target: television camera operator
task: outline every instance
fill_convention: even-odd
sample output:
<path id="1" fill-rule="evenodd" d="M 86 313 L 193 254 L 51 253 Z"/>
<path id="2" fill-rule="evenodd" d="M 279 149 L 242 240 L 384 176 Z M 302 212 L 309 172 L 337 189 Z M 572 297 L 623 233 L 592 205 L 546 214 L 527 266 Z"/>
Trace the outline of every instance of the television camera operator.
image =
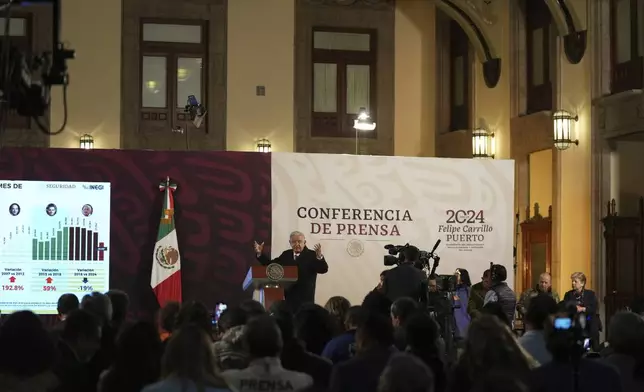
<path id="1" fill-rule="evenodd" d="M 496 302 L 501 308 L 503 312 L 511 323 L 513 322 L 517 302 L 515 292 L 506 284 L 507 274 L 507 269 L 502 265 L 496 264 L 492 264 L 490 268 L 490 272 L 491 286 L 485 297 L 484 306 L 492 302 Z"/>
<path id="2" fill-rule="evenodd" d="M 409 297 L 426 307 L 428 288 L 427 277 L 425 273 L 422 269 L 421 252 L 417 247 L 408 244 L 403 246 L 386 246 L 390 254 L 398 254 L 398 258 L 391 256 L 385 256 L 385 265 L 397 265 L 393 269 L 389 270 L 384 277 L 382 287 L 382 291 L 393 304 L 398 298 Z"/>

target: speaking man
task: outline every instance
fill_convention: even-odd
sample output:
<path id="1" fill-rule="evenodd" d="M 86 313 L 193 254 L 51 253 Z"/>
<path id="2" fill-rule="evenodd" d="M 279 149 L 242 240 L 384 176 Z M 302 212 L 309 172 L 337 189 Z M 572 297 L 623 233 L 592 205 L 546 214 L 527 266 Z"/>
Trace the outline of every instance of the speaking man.
<path id="1" fill-rule="evenodd" d="M 506 284 L 507 274 L 507 270 L 503 265 L 493 264 L 490 269 L 490 275 L 491 285 L 489 290 L 486 294 L 484 301 L 484 307 L 487 303 L 496 302 L 498 303 L 510 322 L 513 322 L 517 300 L 514 291 Z"/>
<path id="2" fill-rule="evenodd" d="M 328 272 L 328 265 L 322 253 L 322 249 L 320 244 L 315 244 L 313 250 L 306 247 L 306 242 L 304 234 L 298 231 L 290 233 L 289 242 L 291 249 L 283 251 L 277 258 L 270 260 L 268 256 L 263 253 L 264 243 L 260 243 L 254 242 L 254 249 L 258 260 L 262 265 L 266 266 L 272 263 L 276 263 L 285 266 L 297 266 L 298 270 L 298 278 L 297 282 L 285 290 L 285 299 L 294 313 L 305 303 L 313 303 L 315 299 L 315 293 L 317 274 L 324 274 Z"/>
<path id="3" fill-rule="evenodd" d="M 402 297 L 408 297 L 423 304 L 427 304 L 428 286 L 428 279 L 425 273 L 416 267 L 414 263 L 418 262 L 420 252 L 418 248 L 414 246 L 407 245 L 402 251 L 404 255 L 404 261 L 394 268 L 388 271 L 384 278 L 383 285 L 383 293 L 393 302 Z"/>

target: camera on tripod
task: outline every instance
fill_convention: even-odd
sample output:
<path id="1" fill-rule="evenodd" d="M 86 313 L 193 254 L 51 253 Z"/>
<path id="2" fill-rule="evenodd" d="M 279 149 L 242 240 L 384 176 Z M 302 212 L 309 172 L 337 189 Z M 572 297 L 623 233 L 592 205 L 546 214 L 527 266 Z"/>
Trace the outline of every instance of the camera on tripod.
<path id="1" fill-rule="evenodd" d="M 418 256 L 417 260 L 415 260 L 415 266 L 420 269 L 429 268 L 429 260 L 433 257 L 431 253 L 421 249 L 408 243 L 404 245 L 394 245 L 390 244 L 383 246 L 388 251 L 388 255 L 384 255 L 384 266 L 393 266 L 398 265 L 406 261 L 406 257 L 405 254 L 411 252 L 417 252 Z"/>

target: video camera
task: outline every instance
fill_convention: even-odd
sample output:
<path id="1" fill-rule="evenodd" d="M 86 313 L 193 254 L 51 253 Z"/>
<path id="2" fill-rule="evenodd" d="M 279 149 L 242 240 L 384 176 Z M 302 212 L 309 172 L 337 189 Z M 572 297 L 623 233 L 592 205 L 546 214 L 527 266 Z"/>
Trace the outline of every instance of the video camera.
<path id="1" fill-rule="evenodd" d="M 566 309 L 567 316 L 560 316 L 554 319 L 553 337 L 555 344 L 568 353 L 568 357 L 573 361 L 577 361 L 586 353 L 590 350 L 590 340 L 586 332 L 587 319 L 585 313 L 578 313 L 575 305 L 568 305 Z"/>
<path id="2" fill-rule="evenodd" d="M 429 261 L 433 259 L 435 261 L 433 269 L 437 266 L 440 259 L 440 257 L 434 253 L 441 241 L 440 238 L 435 244 L 431 251 L 422 250 L 415 246 L 408 243 L 404 245 L 394 245 L 390 244 L 383 246 L 388 251 L 388 255 L 384 255 L 384 266 L 391 266 L 398 265 L 406 261 L 405 253 L 416 252 L 418 255 L 417 260 L 414 261 L 414 265 L 419 269 L 430 269 Z"/>

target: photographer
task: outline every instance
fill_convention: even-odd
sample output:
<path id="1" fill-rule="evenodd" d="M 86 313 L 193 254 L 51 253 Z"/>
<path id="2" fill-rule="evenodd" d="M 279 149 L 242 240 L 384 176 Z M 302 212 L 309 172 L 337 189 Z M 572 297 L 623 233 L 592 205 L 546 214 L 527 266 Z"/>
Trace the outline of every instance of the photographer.
<path id="1" fill-rule="evenodd" d="M 546 324 L 546 340 L 547 348 L 552 356 L 552 361 L 541 366 L 533 371 L 532 386 L 534 391 L 549 392 L 567 391 L 576 392 L 602 392 L 606 391 L 617 392 L 623 391 L 622 384 L 617 370 L 612 367 L 595 360 L 584 358 L 583 320 L 578 316 L 575 307 L 556 314 L 554 322 Z"/>
<path id="2" fill-rule="evenodd" d="M 384 278 L 382 288 L 382 292 L 393 302 L 402 297 L 408 297 L 426 306 L 427 300 L 428 285 L 426 274 L 414 265 L 419 262 L 420 250 L 414 246 L 406 245 L 402 251 L 404 255 L 404 261 L 399 264 L 394 268 L 388 271 Z"/>
<path id="3" fill-rule="evenodd" d="M 502 265 L 495 264 L 491 266 L 490 271 L 491 286 L 485 297 L 484 306 L 490 302 L 494 302 L 498 303 L 511 323 L 514 319 L 514 315 L 517 301 L 516 296 L 512 289 L 505 282 L 507 278 L 507 269 Z"/>

